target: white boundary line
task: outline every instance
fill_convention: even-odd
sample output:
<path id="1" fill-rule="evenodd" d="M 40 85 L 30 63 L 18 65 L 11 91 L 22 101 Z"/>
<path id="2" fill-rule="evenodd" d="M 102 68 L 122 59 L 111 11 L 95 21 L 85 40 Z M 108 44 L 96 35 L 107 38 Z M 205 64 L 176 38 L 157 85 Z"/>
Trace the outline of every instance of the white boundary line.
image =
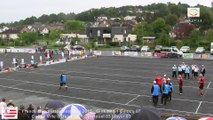
<path id="1" fill-rule="evenodd" d="M 92 75 L 98 75 L 111 76 L 118 77 L 116 76 L 123 77 L 123 76 L 125 77 L 134 78 L 138 78 L 143 79 L 141 78 L 148 79 L 154 79 L 154 77 L 140 76 L 131 75 L 131 76 L 124 76 L 125 75 L 123 74 L 104 74 L 100 73 L 102 74 L 98 73 L 90 72 L 77 71 L 69 70 L 68 72 L 66 71 L 68 70 L 60 70 L 56 69 L 58 70 L 50 69 L 40 69 L 37 71 L 47 71 L 45 70 L 53 71 L 57 71 L 55 72 L 61 71 L 62 72 L 67 72 L 67 73 L 68 74 L 73 73 L 71 72 L 76 73 L 80 73 Z M 188 83 L 197 83 L 197 81 L 193 80 L 186 80 L 183 82 Z M 173 80 L 171 81 L 175 81 L 177 80 L 172 78 Z M 35 70 L 33 73 L 36 73 L 36 72 Z M 37 72 L 38 74 L 40 72 Z M 188 86 L 191 87 L 193 86 Z M 197 86 L 196 88 L 198 88 Z"/>
<path id="2" fill-rule="evenodd" d="M 47 95 L 60 97 L 69 98 L 81 100 L 89 101 L 96 102 L 105 103 L 112 104 L 121 105 L 125 105 L 125 104 L 113 102 L 100 100 L 86 98 L 74 97 L 62 95 L 50 93 L 48 92 L 39 91 L 31 90 L 24 89 L 12 87 L 1 85 L 0 86 L 1 87 L 10 89 L 17 90 L 27 92 L 29 92 L 39 94 Z M 133 105 L 128 105 L 128 106 L 132 106 L 137 107 Z"/>
<path id="3" fill-rule="evenodd" d="M 143 84 L 152 85 L 152 83 L 146 82 L 135 82 L 127 81 L 110 79 L 102 78 L 92 77 L 82 76 L 74 75 L 70 75 L 68 76 L 75 77 L 83 78 L 96 79 L 94 80 L 89 80 L 92 81 L 97 81 L 98 79 L 98 82 L 105 82 L 109 81 L 110 82 L 114 82 L 116 84 L 122 83 L 137 84 Z M 55 74 L 45 73 L 41 73 L 33 71 L 28 73 L 35 74 L 43 75 L 52 76 L 59 76 Z M 199 89 L 198 87 L 188 86 L 184 86 L 182 87 L 187 87 L 192 88 Z M 27 73 L 29 72 L 23 71 L 18 71 L 16 72 L 23 73 Z M 213 89 L 213 88 L 205 88 L 208 89 Z M 177 85 L 172 85 L 175 86 L 179 86 Z M 57 70 L 52 70 L 55 71 Z M 65 71 L 64 69 L 63 71 Z M 78 73 L 77 71 L 76 73 Z M 79 73 L 81 73 L 80 71 Z"/>
<path id="4" fill-rule="evenodd" d="M 140 97 L 140 95 L 137 95 L 137 96 L 125 104 L 126 105 L 127 105 L 133 101 Z"/>
<path id="5" fill-rule="evenodd" d="M 200 102 L 195 112 L 195 114 L 197 114 L 199 110 L 199 108 L 200 108 L 203 101 L 200 101 Z"/>
<path id="6" fill-rule="evenodd" d="M 207 87 L 208 90 L 209 88 L 211 83 L 210 81 Z"/>
<path id="7" fill-rule="evenodd" d="M 104 93 L 115 94 L 125 95 L 136 96 L 149 97 L 150 99 L 151 95 L 143 95 L 128 93 L 113 91 L 112 91 L 108 89 L 103 89 L 99 90 L 95 89 L 97 90 L 87 88 L 73 87 L 69 87 L 69 88 L 81 90 L 96 92 Z M 43 86 L 47 86 L 51 87 L 49 86 L 53 86 L 55 87 L 59 85 L 48 83 L 42 83 L 27 81 L 19 80 L 15 79 L 1 78 L 0 79 L 3 79 L 13 81 L 21 82 L 25 83 L 29 83 Z M 173 98 L 173 100 L 181 101 L 190 102 L 195 102 L 199 103 L 201 101 L 197 100 L 186 99 L 178 98 Z M 213 104 L 213 102 L 207 101 L 202 101 L 208 103 Z"/>
<path id="8" fill-rule="evenodd" d="M 93 99 L 83 98 L 77 97 L 73 97 L 62 95 L 56 94 L 45 92 L 39 91 L 29 90 L 25 89 L 15 88 L 7 86 L 0 85 L 0 87 L 11 89 L 16 90 L 27 92 L 39 94 L 54 96 L 66 98 L 81 100 L 95 102 L 103 103 L 112 104 L 126 106 L 132 107 L 141 108 L 141 106 L 135 105 L 127 105 L 120 103 L 105 101 Z M 185 111 L 177 110 L 162 108 L 158 108 L 156 109 L 168 111 L 179 112 L 185 113 L 196 114 L 193 112 L 189 112 Z M 209 115 L 213 115 L 213 114 L 198 113 L 197 114 Z"/>
<path id="9" fill-rule="evenodd" d="M 17 84 L 9 86 L 12 87 L 16 87 L 22 85 L 30 83 L 28 82 L 24 82 Z M 20 80 L 20 82 L 21 82 L 21 81 Z"/>

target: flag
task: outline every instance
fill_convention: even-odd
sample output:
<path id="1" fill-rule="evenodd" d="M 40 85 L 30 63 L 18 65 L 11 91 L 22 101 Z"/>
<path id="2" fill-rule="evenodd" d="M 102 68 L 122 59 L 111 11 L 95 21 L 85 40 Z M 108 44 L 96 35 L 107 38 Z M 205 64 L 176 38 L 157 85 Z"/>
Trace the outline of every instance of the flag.
<path id="1" fill-rule="evenodd" d="M 5 107 L 7 108 L 2 108 L 2 119 L 18 119 L 18 107 Z"/>

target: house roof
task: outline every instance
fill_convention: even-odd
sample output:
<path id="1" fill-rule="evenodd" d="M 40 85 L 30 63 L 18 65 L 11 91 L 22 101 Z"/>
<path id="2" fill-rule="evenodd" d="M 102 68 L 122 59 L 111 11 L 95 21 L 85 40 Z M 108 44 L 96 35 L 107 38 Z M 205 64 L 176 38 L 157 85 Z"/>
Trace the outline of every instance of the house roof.
<path id="1" fill-rule="evenodd" d="M 1 34 L 18 34 L 20 31 L 16 29 L 10 29 L 5 31 L 4 31 L 0 33 Z"/>

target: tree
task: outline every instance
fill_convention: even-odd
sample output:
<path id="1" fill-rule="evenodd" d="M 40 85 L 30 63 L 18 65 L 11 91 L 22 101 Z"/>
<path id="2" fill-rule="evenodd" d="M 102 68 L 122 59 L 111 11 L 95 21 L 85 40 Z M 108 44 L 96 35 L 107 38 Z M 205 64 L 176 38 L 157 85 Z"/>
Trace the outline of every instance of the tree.
<path id="1" fill-rule="evenodd" d="M 167 24 L 168 24 L 172 26 L 173 26 L 177 23 L 178 23 L 179 20 L 178 19 L 177 15 L 173 14 L 169 14 L 168 17 L 167 15 L 165 19 L 166 23 Z"/>
<path id="2" fill-rule="evenodd" d="M 75 20 L 69 20 L 65 22 L 65 26 L 64 26 L 66 31 L 69 32 L 76 32 L 77 33 L 86 31 L 85 30 L 85 23 L 81 21 Z"/>
<path id="3" fill-rule="evenodd" d="M 192 47 L 198 47 L 199 43 L 201 38 L 200 37 L 201 34 L 199 30 L 194 29 L 191 33 L 189 39 L 188 38 L 189 42 L 189 45 Z"/>
<path id="4" fill-rule="evenodd" d="M 50 32 L 48 36 L 48 39 L 53 41 L 59 39 L 60 38 L 60 34 L 64 33 L 63 32 L 62 30 L 54 30 L 50 31 Z"/>
<path id="5" fill-rule="evenodd" d="M 155 20 L 152 24 L 153 30 L 155 34 L 156 34 L 160 33 L 164 31 L 164 32 L 169 33 L 170 30 L 167 29 L 170 27 L 167 26 L 164 19 L 163 18 L 159 18 Z"/>
<path id="6" fill-rule="evenodd" d="M 164 31 L 163 31 L 160 33 L 159 33 L 158 37 L 159 36 L 157 40 L 157 44 L 159 44 L 165 46 L 170 46 L 171 40 L 169 35 Z"/>
<path id="7" fill-rule="evenodd" d="M 26 45 L 28 45 L 36 42 L 38 38 L 38 33 L 36 32 L 23 32 L 25 33 L 21 33 L 17 36 L 19 36 L 19 40 L 23 41 Z"/>
<path id="8" fill-rule="evenodd" d="M 213 29 L 209 29 L 206 34 L 206 36 L 205 40 L 209 42 L 212 42 L 213 40 Z"/>

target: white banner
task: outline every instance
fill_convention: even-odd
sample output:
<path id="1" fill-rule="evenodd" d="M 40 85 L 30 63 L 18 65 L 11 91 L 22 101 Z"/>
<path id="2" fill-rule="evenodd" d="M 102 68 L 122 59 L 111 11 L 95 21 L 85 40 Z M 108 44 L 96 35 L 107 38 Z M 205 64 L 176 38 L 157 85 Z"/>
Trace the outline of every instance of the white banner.
<path id="1" fill-rule="evenodd" d="M 141 56 L 147 57 L 151 57 L 152 56 L 152 52 L 143 52 L 142 51 Z"/>
<path id="2" fill-rule="evenodd" d="M 102 51 L 93 51 L 94 55 L 100 56 L 101 54 L 102 56 Z"/>
<path id="3" fill-rule="evenodd" d="M 124 55 L 127 56 L 138 56 L 138 52 L 124 52 Z"/>
<path id="4" fill-rule="evenodd" d="M 112 51 L 112 55 L 114 55 L 112 56 L 119 55 L 120 57 L 121 53 L 120 51 Z"/>

